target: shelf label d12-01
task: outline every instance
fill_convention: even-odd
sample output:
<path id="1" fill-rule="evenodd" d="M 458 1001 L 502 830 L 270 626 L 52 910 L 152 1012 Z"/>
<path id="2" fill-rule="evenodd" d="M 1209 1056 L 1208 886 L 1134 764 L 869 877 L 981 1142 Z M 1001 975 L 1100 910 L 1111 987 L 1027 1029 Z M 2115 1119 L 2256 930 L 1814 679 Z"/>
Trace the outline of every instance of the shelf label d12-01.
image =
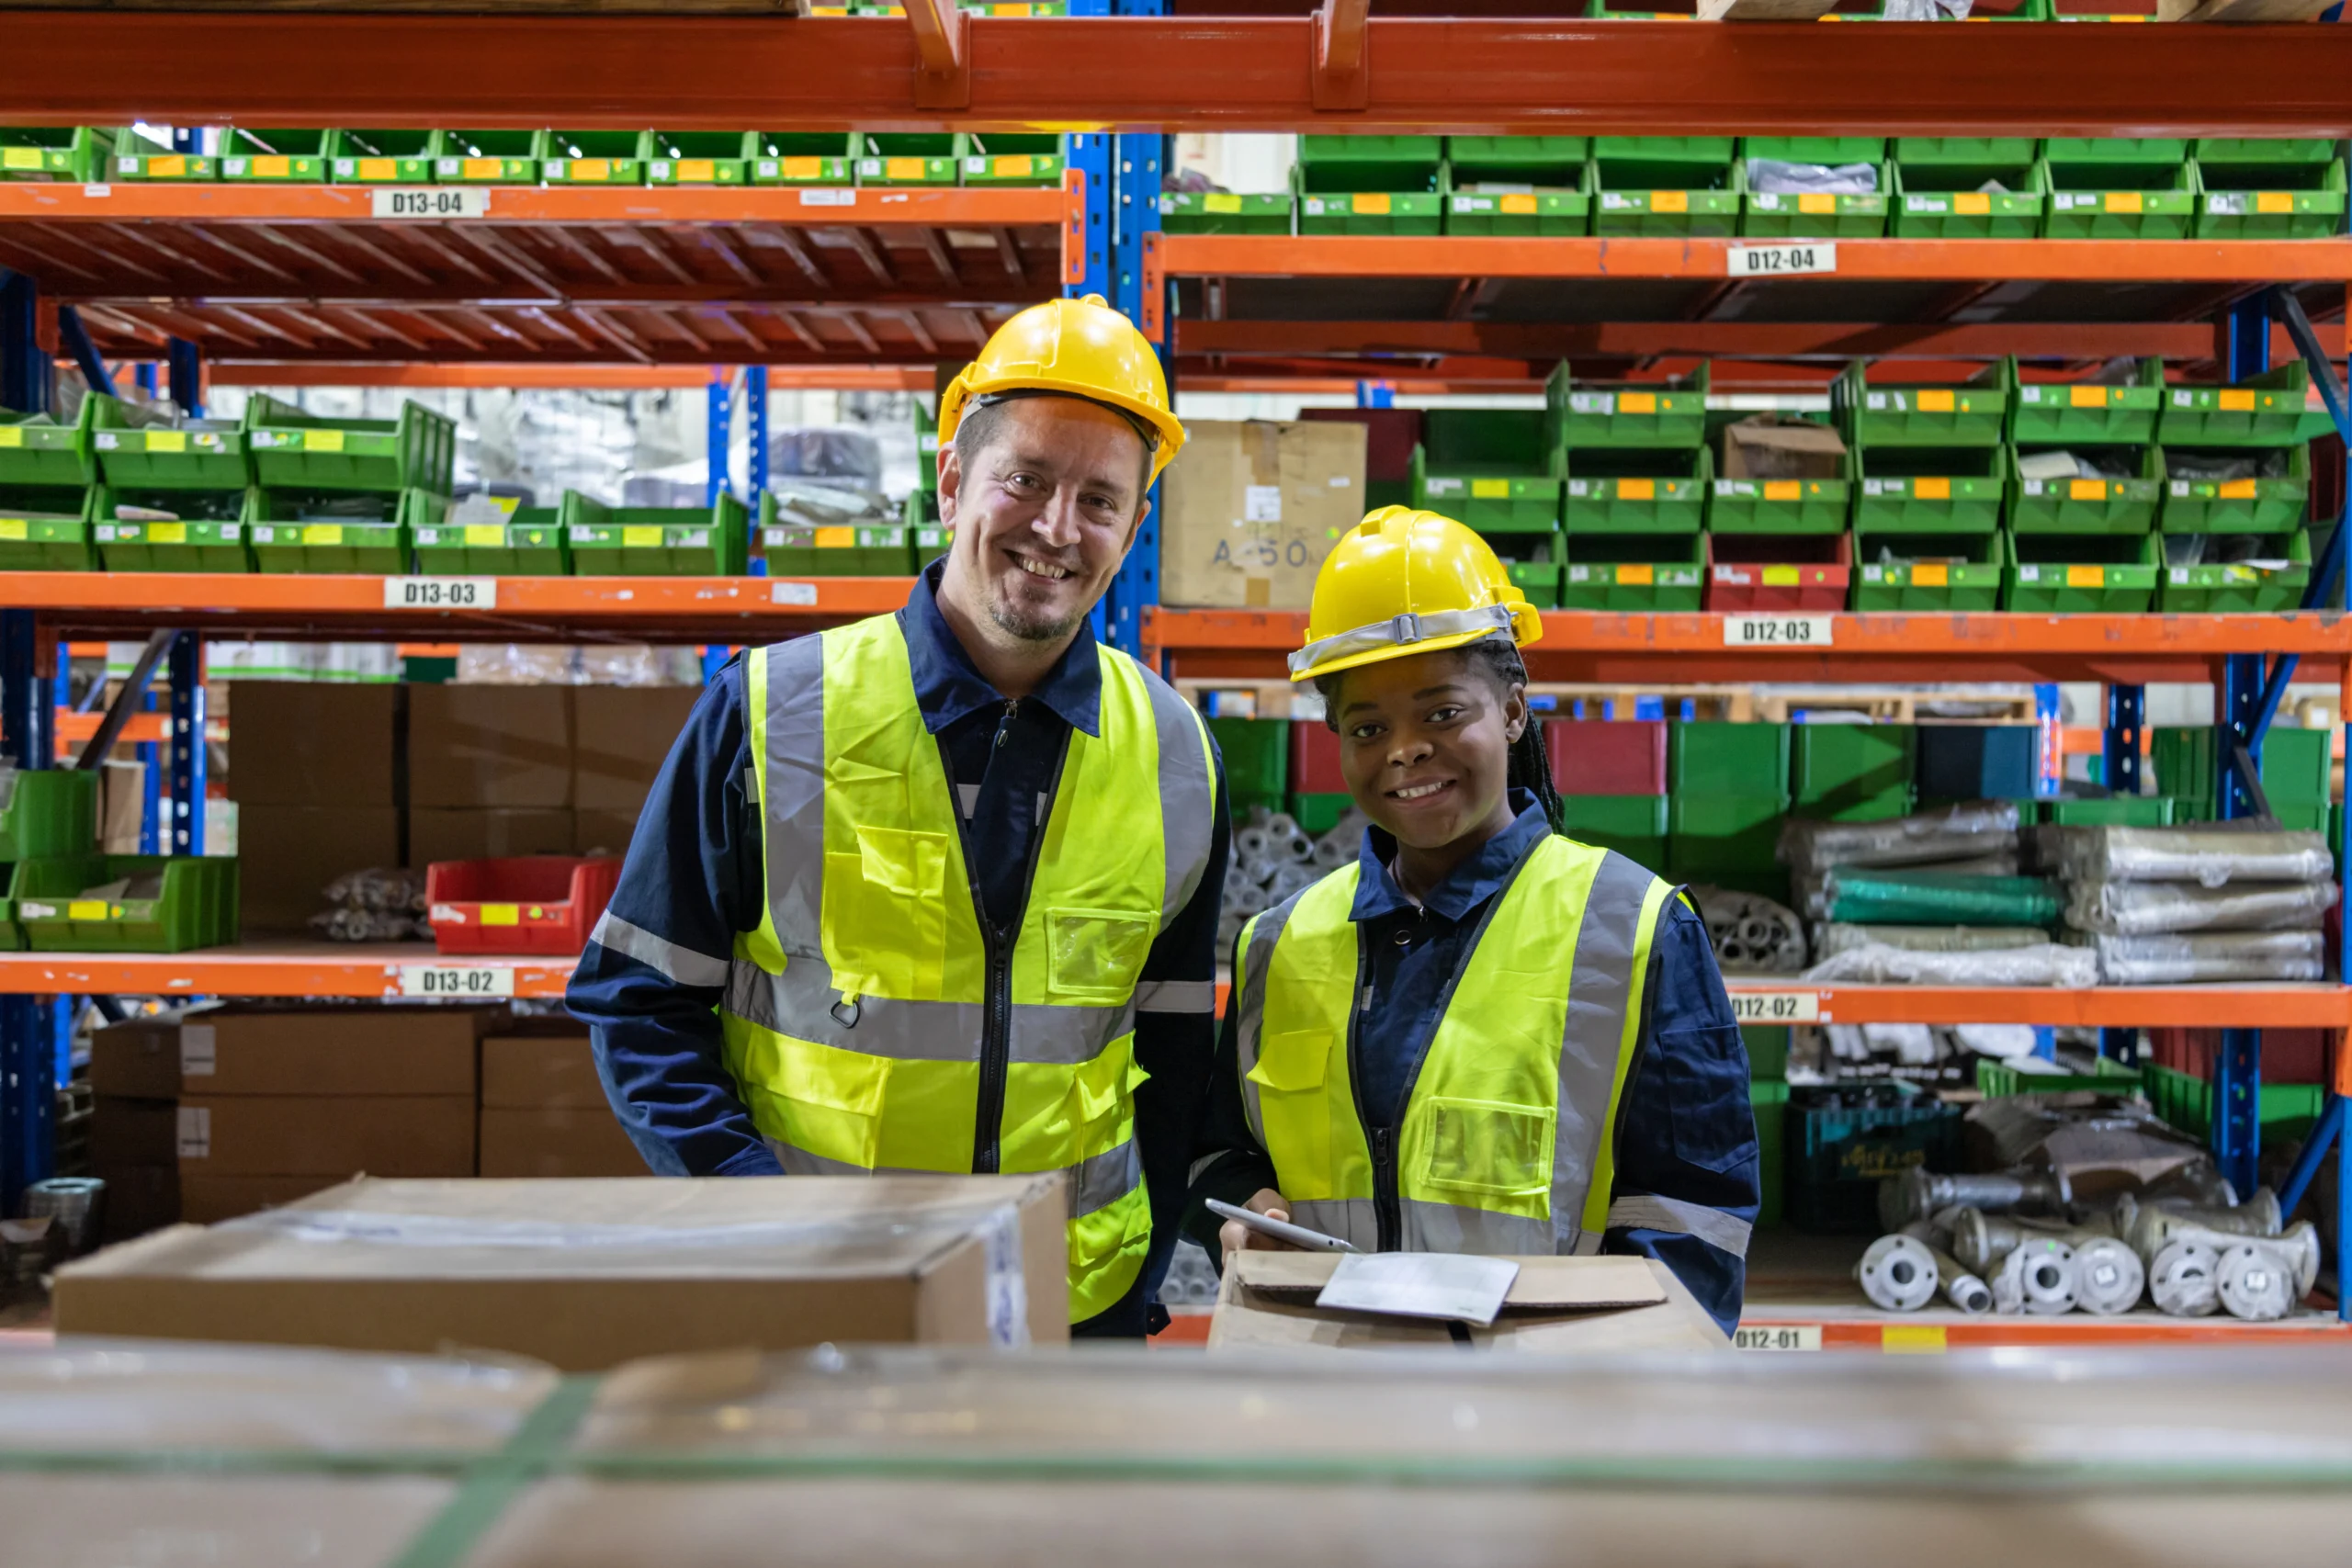
<path id="1" fill-rule="evenodd" d="M 427 964 L 400 966 L 400 995 L 405 998 L 513 998 L 515 994 L 514 970 L 510 966 L 481 964 Z"/>
<path id="2" fill-rule="evenodd" d="M 1736 1349 L 1771 1352 L 1821 1351 L 1823 1332 L 1820 1325 L 1772 1325 L 1737 1327 L 1734 1334 L 1734 1345 Z"/>
<path id="3" fill-rule="evenodd" d="M 384 607 L 388 609 L 425 610 L 489 610 L 496 607 L 498 578 L 492 577 L 401 576 L 384 579 Z"/>
<path id="4" fill-rule="evenodd" d="M 372 217 L 379 220 L 434 221 L 486 217 L 490 208 L 491 191 L 481 186 L 383 186 L 370 190 Z"/>
<path id="5" fill-rule="evenodd" d="M 1820 1019 L 1820 994 L 1814 990 L 1789 990 L 1781 991 L 1734 991 L 1728 994 L 1736 1019 L 1742 1024 L 1778 1025 L 1817 1022 Z"/>
<path id="6" fill-rule="evenodd" d="M 1736 278 L 1832 273 L 1837 272 L 1836 243 L 1813 242 L 1781 244 L 1732 244 L 1726 250 L 1727 276 Z"/>
<path id="7" fill-rule="evenodd" d="M 1834 617 L 1826 615 L 1751 615 L 1729 614 L 1724 619 L 1724 640 L 1726 647 L 1812 649 L 1831 647 L 1834 635 Z"/>

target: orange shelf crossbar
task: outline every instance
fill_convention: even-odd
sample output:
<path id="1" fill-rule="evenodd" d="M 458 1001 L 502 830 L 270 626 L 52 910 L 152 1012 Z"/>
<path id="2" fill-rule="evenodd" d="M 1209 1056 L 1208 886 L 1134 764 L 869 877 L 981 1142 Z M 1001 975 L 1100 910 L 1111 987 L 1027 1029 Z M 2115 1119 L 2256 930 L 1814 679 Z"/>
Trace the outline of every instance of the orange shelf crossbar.
<path id="1" fill-rule="evenodd" d="M 58 707 L 54 718 L 54 738 L 60 743 L 78 745 L 94 738 L 105 717 L 103 711 L 82 712 Z M 119 743 L 162 742 L 169 739 L 169 717 L 162 712 L 140 712 L 130 715 L 119 737 Z"/>
<path id="2" fill-rule="evenodd" d="M 1067 199 L 1061 188 L 883 188 L 503 186 L 488 188 L 486 215 L 450 222 L 764 223 L 841 227 L 1060 225 Z M 373 222 L 373 192 L 367 186 L 186 184 L 0 184 L 0 218 L 67 222 L 173 221 Z"/>
<path id="3" fill-rule="evenodd" d="M 2267 1323 L 2255 1323 L 2228 1318 L 2177 1318 L 2145 1310 L 2113 1317 L 1965 1317 L 1942 1314 L 1842 1319 L 1819 1317 L 1777 1308 L 1758 1308 L 1742 1315 L 1739 1339 L 1745 1348 L 1811 1348 L 1816 1332 L 1819 1349 L 1919 1353 L 2025 1347 L 2073 1348 L 2132 1345 L 2293 1345 L 2342 1342 L 2352 1329 L 2331 1316 L 2315 1315 Z"/>
<path id="4" fill-rule="evenodd" d="M 404 974 L 420 966 L 448 966 L 511 973 L 513 996 L 547 998 L 561 998 L 574 965 L 571 959 L 442 957 L 426 944 L 343 944 L 293 941 L 171 954 L 151 953 L 76 954 L 19 952 L 0 953 L 0 990 L 34 994 L 111 994 L 142 996 L 320 997 L 396 998 L 412 993 L 403 984 Z"/>

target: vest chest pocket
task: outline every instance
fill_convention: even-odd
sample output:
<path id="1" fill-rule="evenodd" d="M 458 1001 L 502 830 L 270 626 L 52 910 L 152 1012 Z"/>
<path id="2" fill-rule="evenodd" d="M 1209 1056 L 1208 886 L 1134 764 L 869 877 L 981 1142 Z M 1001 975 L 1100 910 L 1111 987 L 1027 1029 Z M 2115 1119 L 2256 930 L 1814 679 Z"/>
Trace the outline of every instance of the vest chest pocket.
<path id="1" fill-rule="evenodd" d="M 1294 1031 L 1270 1036 L 1246 1078 L 1255 1086 L 1267 1152 L 1275 1163 L 1282 1191 L 1292 1197 L 1322 1195 L 1331 1180 L 1331 1108 L 1326 1088 L 1329 1059 L 1336 1042 L 1327 1031 Z"/>
<path id="2" fill-rule="evenodd" d="M 1555 1149 L 1555 1111 L 1551 1108 L 1506 1102 L 1436 1098 L 1430 1103 L 1424 1180 L 1433 1188 L 1500 1196 L 1525 1197 L 1546 1193 L 1550 1188 Z"/>
<path id="3" fill-rule="evenodd" d="M 1156 915 L 1126 911 L 1051 908 L 1045 913 L 1048 953 L 1046 994 L 1052 1002 L 1069 1005 L 1122 1006 L 1132 997 L 1136 979 L 1159 927 Z"/>
<path id="4" fill-rule="evenodd" d="M 821 919 L 822 942 L 838 987 L 847 995 L 870 994 L 909 1000 L 938 999 L 942 990 L 947 921 L 944 886 L 948 844 L 944 833 L 855 826 L 856 852 L 826 853 Z"/>
<path id="5" fill-rule="evenodd" d="M 769 1089 L 784 1103 L 787 1142 L 811 1154 L 870 1169 L 878 1163 L 878 1145 L 891 1063 L 886 1059 L 803 1042 L 791 1042 L 779 1055 Z"/>

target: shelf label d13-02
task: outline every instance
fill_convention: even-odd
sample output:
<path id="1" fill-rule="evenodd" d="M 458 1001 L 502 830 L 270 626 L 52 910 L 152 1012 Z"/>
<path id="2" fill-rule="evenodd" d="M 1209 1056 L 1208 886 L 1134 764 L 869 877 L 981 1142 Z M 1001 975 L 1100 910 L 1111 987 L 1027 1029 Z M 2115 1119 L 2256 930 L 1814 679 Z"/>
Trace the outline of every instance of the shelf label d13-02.
<path id="1" fill-rule="evenodd" d="M 1729 614 L 1724 619 L 1724 640 L 1726 647 L 1812 649 L 1831 647 L 1833 641 L 1835 618 L 1826 615 L 1751 615 Z"/>
<path id="2" fill-rule="evenodd" d="M 384 579 L 384 607 L 388 609 L 425 610 L 485 610 L 496 607 L 498 578 L 492 577 L 401 576 Z"/>
<path id="3" fill-rule="evenodd" d="M 1808 242 L 1781 244 L 1733 244 L 1726 249 L 1727 276 L 1736 278 L 1832 273 L 1837 272 L 1836 243 Z"/>
<path id="4" fill-rule="evenodd" d="M 511 998 L 515 995 L 514 971 L 511 966 L 481 964 L 426 964 L 400 966 L 400 995 L 405 998 Z"/>
<path id="5" fill-rule="evenodd" d="M 380 186 L 370 190 L 372 217 L 379 220 L 434 221 L 486 217 L 490 208 L 491 190 L 478 186 Z"/>
<path id="6" fill-rule="evenodd" d="M 1742 1024 L 1777 1025 L 1817 1022 L 1820 1019 L 1820 994 L 1814 990 L 1787 990 L 1780 991 L 1734 991 L 1729 994 L 1735 1017 Z"/>

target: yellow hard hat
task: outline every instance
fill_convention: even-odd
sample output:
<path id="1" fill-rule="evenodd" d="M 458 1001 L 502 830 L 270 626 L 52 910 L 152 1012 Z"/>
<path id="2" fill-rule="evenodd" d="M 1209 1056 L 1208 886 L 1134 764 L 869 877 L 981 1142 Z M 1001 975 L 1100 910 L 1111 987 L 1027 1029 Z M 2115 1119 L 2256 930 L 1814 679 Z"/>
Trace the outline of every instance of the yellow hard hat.
<path id="1" fill-rule="evenodd" d="M 1318 572 L 1312 597 L 1306 645 L 1289 657 L 1290 678 L 1295 683 L 1374 662 L 1460 647 L 1498 633 L 1507 633 L 1521 646 L 1541 639 L 1541 620 L 1487 544 L 1461 522 L 1430 512 L 1392 505 L 1368 513 L 1328 555 Z"/>
<path id="2" fill-rule="evenodd" d="M 957 375 L 940 398 L 937 434 L 942 445 L 951 442 L 967 409 L 1010 396 L 1048 394 L 1074 396 L 1103 405 L 1127 417 L 1153 451 L 1151 476 L 1154 482 L 1184 445 L 1185 431 L 1173 413 L 1163 368 L 1155 351 L 1136 326 L 1096 294 L 1080 299 L 1055 299 L 1018 312 L 992 334 L 976 359 Z"/>

